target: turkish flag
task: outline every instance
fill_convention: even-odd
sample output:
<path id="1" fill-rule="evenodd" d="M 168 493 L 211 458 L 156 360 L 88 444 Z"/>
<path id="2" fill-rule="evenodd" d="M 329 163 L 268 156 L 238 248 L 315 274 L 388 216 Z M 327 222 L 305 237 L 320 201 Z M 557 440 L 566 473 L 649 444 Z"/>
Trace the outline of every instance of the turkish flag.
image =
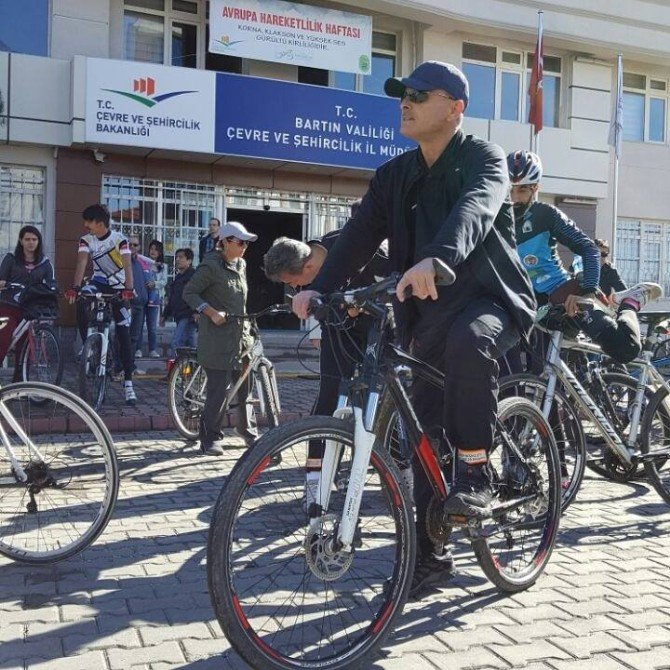
<path id="1" fill-rule="evenodd" d="M 538 28 L 538 35 L 536 49 L 534 53 L 531 75 L 528 92 L 530 105 L 528 120 L 534 127 L 534 133 L 537 134 L 543 129 L 543 37 L 542 16 L 540 13 Z"/>

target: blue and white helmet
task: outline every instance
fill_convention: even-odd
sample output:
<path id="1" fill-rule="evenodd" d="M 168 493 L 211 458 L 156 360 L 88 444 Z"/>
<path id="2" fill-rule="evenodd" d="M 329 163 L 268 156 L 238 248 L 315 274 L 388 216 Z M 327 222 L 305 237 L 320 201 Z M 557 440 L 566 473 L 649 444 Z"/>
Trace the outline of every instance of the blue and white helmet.
<path id="1" fill-rule="evenodd" d="M 526 185 L 539 183 L 542 177 L 543 171 L 541 160 L 537 155 L 529 151 L 523 150 L 519 150 L 511 153 L 507 156 L 507 161 L 510 180 L 512 185 Z"/>

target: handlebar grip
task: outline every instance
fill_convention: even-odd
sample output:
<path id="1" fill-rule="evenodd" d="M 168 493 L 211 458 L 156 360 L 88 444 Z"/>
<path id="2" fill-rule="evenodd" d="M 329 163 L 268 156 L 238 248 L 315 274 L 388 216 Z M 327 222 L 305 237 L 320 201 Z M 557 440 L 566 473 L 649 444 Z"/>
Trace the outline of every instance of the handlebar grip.
<path id="1" fill-rule="evenodd" d="M 446 286 L 453 284 L 456 279 L 456 273 L 445 263 L 437 258 L 433 258 L 433 266 L 435 273 L 435 285 Z"/>

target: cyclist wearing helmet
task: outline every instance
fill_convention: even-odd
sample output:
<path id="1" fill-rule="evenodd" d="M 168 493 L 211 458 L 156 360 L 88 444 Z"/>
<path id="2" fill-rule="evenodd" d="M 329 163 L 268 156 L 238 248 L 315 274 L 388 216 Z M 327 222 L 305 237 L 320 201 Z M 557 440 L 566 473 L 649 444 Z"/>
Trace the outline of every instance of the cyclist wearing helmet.
<path id="1" fill-rule="evenodd" d="M 641 350 L 639 325 L 636 314 L 648 301 L 657 299 L 663 294 L 659 284 L 645 282 L 626 290 L 611 294 L 610 299 L 618 314 L 613 318 L 596 299 L 600 274 L 600 250 L 559 208 L 537 201 L 543 166 L 538 156 L 532 152 L 520 150 L 509 154 L 507 158 L 511 187 L 511 199 L 514 205 L 516 237 L 519 256 L 531 279 L 539 304 L 564 305 L 566 313 L 574 318 L 579 328 L 600 345 L 605 353 L 623 363 L 631 361 Z M 572 279 L 556 251 L 559 242 L 583 259 L 583 270 L 580 279 Z M 589 298 L 594 308 L 578 311 L 578 301 Z"/>

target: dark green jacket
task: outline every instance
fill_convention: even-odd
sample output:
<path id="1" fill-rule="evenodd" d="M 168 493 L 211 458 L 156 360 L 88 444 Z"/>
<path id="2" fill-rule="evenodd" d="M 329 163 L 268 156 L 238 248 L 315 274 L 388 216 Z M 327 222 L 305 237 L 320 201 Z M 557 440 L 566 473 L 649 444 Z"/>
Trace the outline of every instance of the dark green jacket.
<path id="1" fill-rule="evenodd" d="M 472 278 L 491 296 L 501 301 L 515 321 L 520 334 L 526 336 L 533 324 L 536 304 L 529 278 L 517 254 L 512 206 L 508 199 L 509 182 L 505 154 L 497 145 L 458 131 L 434 165 L 428 168 L 418 149 L 404 153 L 378 168 L 356 213 L 345 226 L 337 242 L 330 251 L 311 288 L 323 292 L 338 288 L 371 258 L 382 240 L 388 238 L 391 270 L 403 272 L 409 268 L 408 253 L 412 237 L 408 222 L 409 196 L 413 186 L 423 180 L 416 207 L 416 220 L 422 229 L 437 230 L 434 238 L 419 251 L 417 258 L 438 257 L 454 269 L 458 276 Z M 413 300 L 396 306 L 398 326 L 406 341 L 418 316 L 411 312 Z"/>
<path id="2" fill-rule="evenodd" d="M 247 287 L 245 262 L 242 258 L 227 264 L 219 251 L 213 251 L 206 254 L 202 262 L 197 268 L 192 278 L 184 288 L 183 299 L 192 309 L 197 310 L 205 303 L 218 311 L 223 311 L 229 314 L 242 314 L 246 312 Z M 202 314 L 199 323 L 198 348 L 198 362 L 205 367 L 218 370 L 241 369 L 241 353 L 252 341 L 248 322 L 230 318 L 221 326 L 215 326 L 208 317 Z"/>

